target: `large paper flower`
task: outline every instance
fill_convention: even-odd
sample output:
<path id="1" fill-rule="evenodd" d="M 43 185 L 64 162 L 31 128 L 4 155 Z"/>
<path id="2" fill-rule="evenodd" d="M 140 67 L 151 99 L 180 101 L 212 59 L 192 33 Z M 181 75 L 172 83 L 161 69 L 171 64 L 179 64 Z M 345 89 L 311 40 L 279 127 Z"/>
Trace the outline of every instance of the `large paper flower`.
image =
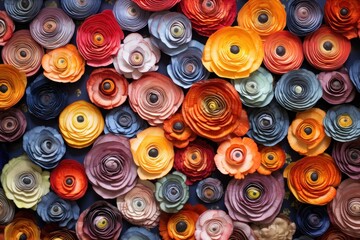
<path id="1" fill-rule="evenodd" d="M 56 229 L 49 232 L 45 232 L 43 228 L 42 235 L 42 240 L 55 240 L 59 239 L 64 240 L 78 240 L 77 236 L 76 238 L 76 234 L 74 231 L 64 228 L 59 228 L 61 229 Z"/>
<path id="2" fill-rule="evenodd" d="M 234 221 L 247 222 L 252 222 L 264 224 L 271 223 L 280 211 L 284 196 L 285 196 L 284 181 L 280 173 L 276 172 L 272 175 L 261 175 L 257 173 L 251 174 L 247 176 L 242 180 L 232 179 L 228 185 L 225 194 L 225 204 L 230 216 Z"/>
<path id="3" fill-rule="evenodd" d="M 134 2 L 141 8 L 148 11 L 162 11 L 171 9 L 174 6 L 179 2 L 182 0 L 170 0 L 166 1 L 160 0 L 133 0 L 133 2 Z"/>
<path id="4" fill-rule="evenodd" d="M 235 79 L 236 78 L 242 78 L 249 77 L 250 74 L 259 68 L 262 62 L 264 55 L 263 45 L 261 39 L 257 33 L 251 30 L 246 30 L 240 27 L 232 27 L 224 27 L 218 30 L 208 38 L 203 52 L 202 63 L 207 70 L 216 74 L 220 77 Z"/>
<path id="5" fill-rule="evenodd" d="M 7 42 L 13 35 L 14 29 L 15 31 L 15 27 L 14 23 L 7 13 L 4 11 L 0 11 L 0 46 L 4 46 Z"/>
<path id="6" fill-rule="evenodd" d="M 48 78 L 53 81 L 65 83 L 69 82 L 72 83 L 77 81 L 81 78 L 85 71 L 85 61 L 79 53 L 75 45 L 67 44 L 66 46 L 57 48 L 45 54 L 42 59 L 42 66 L 44 70 L 44 75 Z"/>
<path id="7" fill-rule="evenodd" d="M 349 56 L 351 49 L 351 45 L 350 41 L 339 33 L 334 31 L 328 26 L 322 26 L 316 31 L 306 36 L 303 43 L 303 48 L 305 57 L 310 64 L 315 68 L 324 71 L 329 71 L 336 70 L 342 67 L 345 62 Z"/>
<path id="8" fill-rule="evenodd" d="M 251 226 L 254 232 L 255 238 L 258 240 L 292 240 L 296 230 L 296 224 L 293 222 L 291 220 L 288 216 L 282 214 L 277 217 L 271 222 L 267 224 L 260 224 L 262 225 L 255 224 Z"/>
<path id="9" fill-rule="evenodd" d="M 78 20 L 82 20 L 98 12 L 101 6 L 102 1 L 100 0 L 83 1 L 73 0 L 62 0 L 60 1 L 61 7 L 66 13 L 68 15 L 72 18 Z"/>
<path id="10" fill-rule="evenodd" d="M 280 145 L 276 145 L 272 146 L 263 146 L 259 147 L 259 149 L 261 156 L 261 164 L 259 168 L 256 170 L 261 174 L 266 175 L 270 175 L 271 173 L 276 171 L 283 167 L 285 163 L 286 158 L 286 154 L 283 148 L 282 149 Z"/>
<path id="11" fill-rule="evenodd" d="M 142 226 L 146 228 L 153 228 L 157 226 L 159 222 L 160 216 L 160 211 L 159 206 L 156 201 L 154 195 L 155 189 L 155 185 L 149 181 L 139 181 L 130 191 L 123 195 L 117 198 L 117 206 L 125 220 L 133 224 L 138 226 Z"/>
<path id="12" fill-rule="evenodd" d="M 229 240 L 256 240 L 255 236 L 253 231 L 248 224 L 240 222 L 233 222 L 234 226 L 233 232 L 230 237 Z"/>
<path id="13" fill-rule="evenodd" d="M 228 239 L 231 235 L 233 231 L 234 225 L 233 227 L 233 222 L 229 216 L 225 211 L 221 210 L 207 210 L 200 215 L 196 223 L 195 240 L 210 239 Z"/>
<path id="14" fill-rule="evenodd" d="M 14 21 L 22 23 L 31 21 L 40 11 L 43 4 L 43 0 L 30 1 L 30 0 L 23 1 L 15 0 L 5 0 L 4 6 L 7 13 Z"/>
<path id="15" fill-rule="evenodd" d="M 199 199 L 204 202 L 207 203 L 214 203 L 218 201 L 222 198 L 224 192 L 222 183 L 219 179 L 213 178 L 209 178 L 203 179 L 203 180 L 199 182 L 196 188 L 196 193 Z"/>
<path id="16" fill-rule="evenodd" d="M 330 227 L 323 235 L 318 238 L 320 240 L 329 240 L 333 239 L 340 240 L 356 240 L 359 238 L 355 238 L 348 235 L 344 233 L 339 229 L 335 227 Z"/>
<path id="17" fill-rule="evenodd" d="M 316 206 L 312 205 L 302 204 L 297 211 L 296 216 L 296 221 L 298 229 L 304 234 L 311 237 L 317 237 L 321 236 L 326 232 L 330 225 L 330 222 L 328 214 L 325 206 Z"/>
<path id="18" fill-rule="evenodd" d="M 213 141 L 220 142 L 226 139 L 231 135 L 241 136 L 245 135 L 249 128 L 248 118 L 246 112 L 242 108 L 242 104 L 239 95 L 233 86 L 228 82 L 222 79 L 216 78 L 215 79 L 203 80 L 192 85 L 187 94 L 182 105 L 182 112 L 185 123 L 198 135 L 209 139 Z"/>
<path id="19" fill-rule="evenodd" d="M 335 142 L 333 145 L 332 153 L 332 157 L 334 158 L 336 164 L 339 168 L 341 172 L 346 174 L 348 176 L 353 179 L 358 180 L 360 179 L 360 173 L 359 175 L 360 167 L 360 139 L 355 139 L 357 140 L 346 142 Z"/>
<path id="20" fill-rule="evenodd" d="M 165 137 L 172 142 L 175 147 L 180 148 L 184 148 L 188 146 L 190 142 L 195 140 L 197 136 L 191 129 L 190 127 L 185 124 L 184 119 L 181 113 L 176 113 L 169 118 L 165 120 L 163 124 L 163 128 L 165 132 Z"/>
<path id="21" fill-rule="evenodd" d="M 12 108 L 5 111 L 0 111 L 0 142 L 11 142 L 15 141 L 21 137 L 24 133 L 26 129 L 27 125 L 26 117 L 22 111 L 16 108 Z"/>
<path id="22" fill-rule="evenodd" d="M 317 156 L 308 156 L 290 164 L 286 167 L 283 174 L 286 179 L 287 177 L 287 184 L 289 188 L 298 201 L 314 205 L 325 205 L 331 201 L 336 195 L 336 187 L 341 183 L 341 173 L 337 167 L 332 157 L 326 154 L 322 154 Z"/>
<path id="23" fill-rule="evenodd" d="M 3 189 L 1 187 L 0 189 L 0 206 L 2 206 L 2 210 L 0 212 L 0 225 L 5 225 L 9 224 L 13 220 L 15 213 L 15 204 L 7 198 Z"/>
<path id="24" fill-rule="evenodd" d="M 4 232 L 4 236 L 6 240 L 40 240 L 40 237 L 41 231 L 34 219 L 27 214 L 23 213 L 16 217 L 12 222 L 7 225 L 6 226 Z"/>
<path id="25" fill-rule="evenodd" d="M 132 32 L 136 32 L 143 28 L 147 25 L 151 12 L 145 10 L 140 8 L 134 1 L 130 0 L 123 0 L 121 1 L 116 1 L 116 2 L 113 8 L 113 13 L 117 21 L 123 30 L 129 31 Z M 100 0 L 98 1 L 101 2 Z"/>
<path id="26" fill-rule="evenodd" d="M 100 110 L 93 105 L 83 100 L 79 100 L 72 103 L 65 108 L 61 113 L 59 117 L 59 128 L 62 135 L 67 144 L 71 147 L 76 148 L 82 148 L 90 146 L 102 132 L 104 128 L 104 120 Z"/>
<path id="27" fill-rule="evenodd" d="M 81 240 L 97 239 L 110 240 L 117 240 L 119 237 L 123 227 L 121 214 L 117 208 L 109 203 L 105 201 L 97 201 L 84 211 L 81 214 L 77 222 L 76 227 L 76 231 L 77 237 Z"/>
<path id="28" fill-rule="evenodd" d="M 48 193 L 50 189 L 49 176 L 49 172 L 43 170 L 38 166 L 31 162 L 29 158 L 25 154 L 20 156 L 12 159 L 4 166 L 2 170 L 1 181 L 6 197 L 10 200 L 14 201 L 15 205 L 19 208 L 31 208 L 35 207 L 41 199 L 41 197 Z"/>
<path id="29" fill-rule="evenodd" d="M 140 34 L 136 33 L 132 33 L 127 35 L 122 44 L 120 49 L 114 59 L 114 66 L 117 71 L 123 75 L 128 78 L 139 79 L 144 73 L 158 70 L 158 66 L 156 65 L 159 61 L 161 56 L 161 52 L 150 40 L 150 38 L 143 38 Z"/>
<path id="30" fill-rule="evenodd" d="M 159 236 L 156 234 L 151 232 L 145 228 L 135 227 L 130 227 L 122 234 L 121 239 L 122 240 L 143 239 L 141 240 L 160 240 Z"/>
<path id="31" fill-rule="evenodd" d="M 137 174 L 136 171 L 136 166 L 133 161 L 128 139 L 124 137 L 111 134 L 101 136 L 97 139 L 92 148 L 86 155 L 84 161 L 85 171 L 92 186 L 92 187 L 97 194 L 106 199 L 112 199 L 124 194 L 129 191 L 135 186 Z"/>
<path id="32" fill-rule="evenodd" d="M 360 92 L 360 74 L 359 76 L 360 68 L 360 59 L 358 60 L 353 61 L 349 68 L 349 75 L 350 79 L 354 85 L 357 91 Z"/>
<path id="33" fill-rule="evenodd" d="M 91 16 L 87 18 L 80 26 L 77 31 L 76 40 L 77 45 L 81 54 L 87 62 L 87 65 L 94 67 L 107 66 L 113 62 L 113 58 L 118 52 L 120 48 L 120 42 L 125 37 L 111 10 L 104 10 L 103 12 Z"/>
<path id="34" fill-rule="evenodd" d="M 88 180 L 86 176 L 85 170 L 83 165 L 75 160 L 65 159 L 60 162 L 56 168 L 52 170 L 50 177 L 51 188 L 57 195 L 63 199 L 70 200 L 77 200 L 84 196 L 86 192 L 88 185 Z"/>
<path id="35" fill-rule="evenodd" d="M 178 109 L 182 103 L 184 98 L 184 94 L 181 88 L 176 85 L 166 76 L 156 72 L 145 73 L 139 80 L 131 82 L 128 89 L 128 95 L 131 108 L 138 113 L 141 118 L 146 120 L 151 126 L 162 124 L 164 120 L 172 116 Z"/>

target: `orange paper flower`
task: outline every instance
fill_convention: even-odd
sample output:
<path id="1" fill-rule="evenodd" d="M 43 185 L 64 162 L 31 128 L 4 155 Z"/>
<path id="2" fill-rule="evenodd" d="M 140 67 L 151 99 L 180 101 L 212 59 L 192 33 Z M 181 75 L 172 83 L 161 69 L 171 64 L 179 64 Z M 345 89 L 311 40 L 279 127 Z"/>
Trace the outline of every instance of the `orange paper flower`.
<path id="1" fill-rule="evenodd" d="M 8 15 L 6 12 L 7 11 L 0 11 L 0 46 L 4 46 L 7 42 L 12 36 L 15 29 L 15 26 L 13 21 Z"/>
<path id="2" fill-rule="evenodd" d="M 278 169 L 282 168 L 285 163 L 286 158 L 286 154 L 284 150 L 282 149 L 280 145 L 276 145 L 274 146 L 263 146 L 259 148 L 261 156 L 261 164 L 257 171 L 261 174 L 265 175 L 269 175 L 273 172 L 278 170 Z"/>
<path id="3" fill-rule="evenodd" d="M 40 236 L 41 232 L 39 227 L 32 217 L 31 216 L 30 218 L 28 214 L 19 214 L 11 223 L 6 226 L 4 232 L 4 236 L 6 240 L 20 240 L 24 239 L 29 240 L 40 240 Z"/>
<path id="4" fill-rule="evenodd" d="M 165 132 L 165 137 L 172 142 L 175 147 L 180 148 L 185 148 L 189 143 L 190 142 L 195 140 L 197 136 L 185 122 L 181 113 L 176 113 L 168 119 L 164 121 L 163 126 L 163 128 Z"/>

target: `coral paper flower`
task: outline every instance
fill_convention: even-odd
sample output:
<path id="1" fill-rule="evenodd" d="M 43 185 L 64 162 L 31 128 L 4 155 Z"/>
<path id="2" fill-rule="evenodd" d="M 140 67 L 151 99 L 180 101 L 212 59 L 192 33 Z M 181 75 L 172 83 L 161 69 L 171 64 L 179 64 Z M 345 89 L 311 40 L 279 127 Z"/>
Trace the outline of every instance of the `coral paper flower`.
<path id="1" fill-rule="evenodd" d="M 5 225 L 9 224 L 13 220 L 15 213 L 16 208 L 14 203 L 6 197 L 4 190 L 1 187 L 0 190 L 0 205 L 2 206 L 2 210 L 0 213 L 0 225 Z"/>
<path id="2" fill-rule="evenodd" d="M 5 111 L 0 111 L 0 142 L 12 142 L 18 140 L 24 133 L 26 129 L 27 125 L 26 117 L 22 111 L 16 108 L 12 108 Z"/>
<path id="3" fill-rule="evenodd" d="M 360 78 L 359 74 L 360 70 L 360 59 L 353 61 L 349 68 L 349 75 L 350 79 L 354 85 L 357 91 L 360 92 Z"/>
<path id="4" fill-rule="evenodd" d="M 232 234 L 229 239 L 230 240 L 256 240 L 255 236 L 253 231 L 248 224 L 240 222 L 234 222 L 234 229 Z"/>
<path id="5" fill-rule="evenodd" d="M 214 203 L 218 201 L 222 198 L 224 192 L 222 182 L 218 179 L 209 177 L 199 182 L 196 188 L 196 193 L 199 199 L 204 202 L 207 203 Z"/>
<path id="6" fill-rule="evenodd" d="M 293 222 L 291 220 L 288 216 L 284 215 L 279 215 L 279 216 L 275 218 L 272 222 L 264 225 L 253 225 L 251 226 L 254 232 L 256 240 L 289 240 L 293 239 L 293 235 L 295 234 L 296 228 L 296 224 Z"/>
<path id="7" fill-rule="evenodd" d="M 60 0 L 61 7 L 66 13 L 68 15 L 72 18 L 78 20 L 82 20 L 92 15 L 96 14 L 99 10 L 101 6 L 102 1 L 100 0 L 82 1 L 80 2 L 76 0 L 62 0 L 61 2 Z"/>
<path id="8" fill-rule="evenodd" d="M 337 167 L 332 157 L 326 154 L 322 154 L 317 156 L 308 156 L 290 164 L 285 169 L 283 175 L 287 179 L 287 183 L 289 188 L 298 201 L 314 205 L 325 205 L 331 201 L 336 195 L 336 187 L 341 183 L 341 173 Z"/>
<path id="9" fill-rule="evenodd" d="M 130 227 L 122 234 L 121 239 L 122 240 L 142 239 L 147 240 L 160 240 L 159 236 L 157 234 L 153 233 L 145 228 L 135 227 Z"/>
<path id="10" fill-rule="evenodd" d="M 209 239 L 227 239 L 231 236 L 234 227 L 233 222 L 229 216 L 225 211 L 221 210 L 207 210 L 201 214 L 198 219 L 196 223 L 195 238 L 196 240 Z"/>
<path id="11" fill-rule="evenodd" d="M 250 74 L 259 68 L 263 60 L 264 54 L 263 45 L 261 39 L 257 33 L 251 30 L 246 30 L 240 27 L 232 27 L 224 27 L 218 30 L 208 38 L 203 52 L 202 61 L 203 64 L 208 71 L 213 72 L 220 77 L 235 79 L 236 78 L 242 78 L 249 77 Z"/>
<path id="12" fill-rule="evenodd" d="M 104 10 L 103 12 L 91 16 L 86 19 L 77 30 L 76 41 L 80 53 L 84 58 L 87 62 L 87 65 L 94 67 L 107 66 L 113 62 L 113 58 L 118 52 L 120 48 L 120 41 L 125 37 L 111 10 Z"/>
<path id="13" fill-rule="evenodd" d="M 170 0 L 166 1 L 160 0 L 133 0 L 139 7 L 145 10 L 154 12 L 168 10 L 172 8 L 174 6 L 179 2 L 182 0 Z"/>
<path id="14" fill-rule="evenodd" d="M 6 12 L 14 21 L 22 23 L 28 22 L 35 18 L 36 16 L 40 11 L 43 5 L 43 0 L 33 1 L 24 1 L 10 0 L 6 0 L 4 4 Z"/>
<path id="15" fill-rule="evenodd" d="M 283 167 L 285 163 L 286 158 L 286 154 L 283 148 L 279 145 L 275 145 L 273 146 L 263 146 L 259 147 L 259 149 L 261 156 L 261 164 L 259 168 L 257 170 L 258 173 L 265 175 L 270 175 L 271 173 L 276 171 Z"/>
<path id="16" fill-rule="evenodd" d="M 15 27 L 14 23 L 7 13 L 5 12 L 7 11 L 0 11 L 0 46 L 4 46 L 7 42 L 12 36 L 15 29 Z"/>
<path id="17" fill-rule="evenodd" d="M 297 211 L 295 221 L 296 219 L 297 226 L 300 231 L 304 234 L 311 237 L 317 237 L 321 236 L 326 232 L 330 225 L 330 220 L 327 211 L 326 206 L 316 206 L 312 205 L 302 204 Z"/>
<path id="18" fill-rule="evenodd" d="M 358 174 L 360 170 L 360 139 L 355 139 L 357 140 L 346 142 L 335 142 L 333 146 L 332 152 L 332 156 L 334 159 L 336 164 L 339 168 L 341 172 L 346 174 L 348 176 L 353 179 L 358 180 L 360 179 L 360 174 Z"/>
<path id="19" fill-rule="evenodd" d="M 4 231 L 4 235 L 6 240 L 40 240 L 40 237 L 41 231 L 39 227 L 33 218 L 28 216 L 28 214 L 20 214 L 16 217 L 15 217 L 14 221 L 7 225 L 6 226 Z"/>
<path id="20" fill-rule="evenodd" d="M 116 1 L 116 2 L 113 8 L 113 13 L 117 21 L 123 30 L 129 31 L 132 32 L 136 32 L 145 27 L 148 23 L 148 19 L 150 16 L 151 12 L 141 9 L 136 3 L 131 0 L 124 0 L 120 1 Z M 100 0 L 98 1 L 101 2 Z"/>

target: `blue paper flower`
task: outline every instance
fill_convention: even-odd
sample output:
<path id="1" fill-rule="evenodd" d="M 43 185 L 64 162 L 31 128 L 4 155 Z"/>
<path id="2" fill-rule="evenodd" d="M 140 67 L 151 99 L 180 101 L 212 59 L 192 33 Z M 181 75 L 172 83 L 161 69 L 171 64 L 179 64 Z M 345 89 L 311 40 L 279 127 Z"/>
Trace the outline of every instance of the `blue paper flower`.
<path id="1" fill-rule="evenodd" d="M 26 100 L 28 107 L 29 112 L 38 118 L 43 120 L 47 120 L 56 118 L 65 107 L 67 102 L 67 97 L 68 95 L 61 83 L 57 83 L 49 80 L 42 74 L 41 74 L 27 87 L 26 92 Z"/>
<path id="2" fill-rule="evenodd" d="M 141 240 L 160 240 L 160 237 L 157 235 L 144 228 L 136 227 L 132 227 L 128 229 L 124 232 L 120 239 L 123 240 L 130 240 L 134 239 Z"/>
<path id="3" fill-rule="evenodd" d="M 116 19 L 120 26 L 121 26 L 122 30 L 126 30 L 131 32 L 135 32 L 145 27 L 147 24 L 151 13 L 148 11 L 141 9 L 136 3 L 131 0 L 120 0 L 115 3 L 115 4 L 113 8 L 113 12 Z"/>
<path id="4" fill-rule="evenodd" d="M 213 203 L 218 201 L 222 198 L 224 191 L 223 186 L 220 180 L 215 178 L 206 178 L 199 182 L 196 189 L 196 193 L 199 199 L 206 203 Z"/>
<path id="5" fill-rule="evenodd" d="M 317 237 L 321 236 L 326 232 L 330 225 L 330 222 L 326 207 L 327 206 L 318 206 L 312 205 L 302 204 L 299 208 L 296 215 L 296 219 L 297 227 L 302 233 L 307 235 L 311 237 Z"/>
<path id="6" fill-rule="evenodd" d="M 14 21 L 19 22 L 28 22 L 32 20 L 39 12 L 40 11 L 43 4 L 43 0 L 30 1 L 30 0 L 25 1 L 13 0 L 5 0 L 5 9 L 7 13 Z"/>
<path id="7" fill-rule="evenodd" d="M 50 192 L 43 196 L 40 202 L 38 203 L 36 211 L 43 221 L 47 223 L 57 223 L 61 227 L 65 227 L 70 229 L 74 227 L 76 223 L 76 221 L 79 217 L 80 213 L 80 209 L 76 202 L 74 201 L 63 200 L 53 192 Z"/>
<path id="8" fill-rule="evenodd" d="M 360 59 L 355 61 L 354 61 L 349 68 L 349 76 L 351 80 L 358 92 L 360 92 Z"/>
<path id="9" fill-rule="evenodd" d="M 101 4 L 101 0 L 93 0 L 81 1 L 81 3 L 77 0 L 61 0 L 61 8 L 72 18 L 78 20 L 82 20 L 90 16 L 91 15 L 95 14 L 99 11 Z"/>
<path id="10" fill-rule="evenodd" d="M 61 159 L 64 155 L 66 150 L 65 144 L 63 139 L 59 132 L 55 129 L 51 127 L 39 126 L 33 128 L 29 131 L 24 134 L 23 139 L 23 147 L 24 151 L 28 154 L 29 158 L 36 164 L 45 169 L 51 169 L 56 167 Z"/>

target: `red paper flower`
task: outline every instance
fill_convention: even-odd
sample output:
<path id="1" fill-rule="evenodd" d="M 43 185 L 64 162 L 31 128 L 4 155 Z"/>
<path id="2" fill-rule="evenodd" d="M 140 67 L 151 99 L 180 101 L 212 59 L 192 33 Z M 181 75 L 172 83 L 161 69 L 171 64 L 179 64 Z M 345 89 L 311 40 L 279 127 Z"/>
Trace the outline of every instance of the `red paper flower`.
<path id="1" fill-rule="evenodd" d="M 6 43 L 12 36 L 15 29 L 14 23 L 12 20 L 5 11 L 0 11 L 0 46 L 4 46 Z"/>
<path id="2" fill-rule="evenodd" d="M 179 2 L 182 0 L 165 0 L 167 1 L 161 0 L 131 0 L 134 2 L 141 8 L 148 11 L 152 11 L 152 12 L 168 10 L 174 6 Z"/>
<path id="3" fill-rule="evenodd" d="M 163 128 L 165 132 L 165 137 L 172 142 L 175 147 L 180 148 L 185 148 L 190 142 L 195 140 L 197 136 L 191 129 L 190 127 L 186 125 L 183 118 L 181 113 L 176 113 L 168 119 L 165 120 L 163 124 Z"/>

